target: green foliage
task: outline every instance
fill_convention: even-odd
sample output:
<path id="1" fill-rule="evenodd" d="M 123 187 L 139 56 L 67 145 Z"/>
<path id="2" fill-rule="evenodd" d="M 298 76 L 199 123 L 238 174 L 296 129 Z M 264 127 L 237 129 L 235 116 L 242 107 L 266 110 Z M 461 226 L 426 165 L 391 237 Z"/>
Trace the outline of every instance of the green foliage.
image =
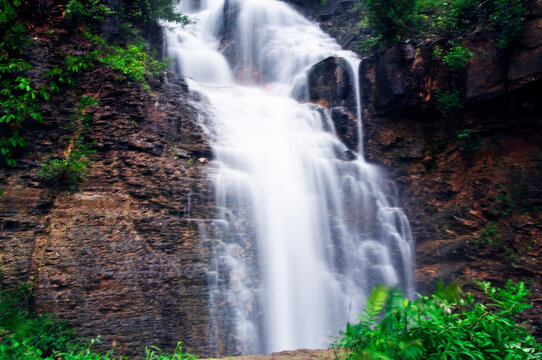
<path id="1" fill-rule="evenodd" d="M 141 84 L 146 90 L 150 91 L 150 87 L 148 81 L 153 78 L 157 78 L 161 76 L 167 67 L 167 63 L 156 60 L 148 51 L 147 46 L 141 41 L 124 47 L 108 44 L 102 37 L 88 33 L 84 34 L 95 44 L 98 49 L 91 54 L 93 58 L 107 66 L 123 77 Z"/>
<path id="2" fill-rule="evenodd" d="M 474 302 L 472 296 L 463 294 L 457 283 L 444 288 L 440 283 L 432 296 L 420 296 L 418 300 L 412 301 L 402 297 L 400 292 L 396 289 L 375 288 L 369 297 L 366 308 L 357 325 L 348 324 L 338 345 L 348 351 L 347 360 L 385 359 L 396 360 L 477 359 L 481 360 L 494 359 L 523 359 L 542 359 L 542 346 L 524 329 L 514 322 L 514 317 L 531 306 L 524 303 L 527 292 L 522 282 L 516 285 L 509 281 L 504 289 L 492 288 L 489 283 L 480 283 L 486 298 L 481 302 Z"/>
<path id="3" fill-rule="evenodd" d="M 28 284 L 23 284 L 13 291 L 0 291 L 0 359 L 34 359 L 51 358 L 54 353 L 60 349 L 67 349 L 73 347 L 74 334 L 61 323 L 55 321 L 49 316 L 41 316 L 28 310 L 24 304 L 28 304 L 32 294 L 31 288 Z"/>
<path id="4" fill-rule="evenodd" d="M 471 58 L 474 56 L 472 52 L 469 48 L 463 45 L 457 43 L 451 40 L 450 44 L 450 48 L 447 50 L 442 49 L 440 46 L 436 45 L 434 48 L 433 54 L 434 58 L 440 60 L 444 63 L 449 66 L 450 70 L 454 72 L 458 71 L 466 67 Z"/>
<path id="5" fill-rule="evenodd" d="M 0 291 L 0 359 L 5 360 L 98 360 L 128 359 L 124 357 L 113 357 L 113 351 L 102 354 L 94 353 L 91 348 L 99 339 L 94 339 L 86 343 L 76 338 L 75 333 L 67 328 L 65 324 L 56 320 L 50 315 L 40 315 L 28 309 L 33 295 L 31 285 L 23 284 L 13 291 Z M 194 360 L 198 357 L 182 352 L 182 343 L 179 341 L 173 354 L 166 354 L 156 347 L 147 347 L 141 360 Z"/>
<path id="6" fill-rule="evenodd" d="M 495 247 L 500 246 L 501 242 L 501 236 L 498 229 L 497 224 L 493 222 L 488 222 L 480 232 L 479 236 L 476 240 L 476 244 L 479 248 L 484 245 L 491 247 Z"/>
<path id="7" fill-rule="evenodd" d="M 498 205 L 500 214 L 507 216 L 516 213 L 523 213 L 534 208 L 533 204 L 523 198 L 523 193 L 522 188 L 518 185 L 509 186 L 503 183 L 499 184 L 499 192 L 494 198 Z"/>
<path id="8" fill-rule="evenodd" d="M 74 25 L 78 25 L 82 23 L 89 25 L 94 25 L 101 21 L 105 20 L 107 15 L 113 14 L 113 12 L 105 5 L 101 3 L 101 0 L 69 0 L 66 5 L 65 11 L 66 19 Z"/>
<path id="9" fill-rule="evenodd" d="M 363 16 L 363 28 L 370 28 L 375 36 L 381 35 L 385 41 L 403 39 L 408 37 L 417 38 L 437 37 L 458 38 L 472 31 L 479 26 L 489 27 L 494 30 L 498 48 L 506 48 L 515 41 L 522 32 L 526 14 L 520 0 L 374 0 L 364 0 L 364 3 L 356 3 L 351 11 L 359 13 Z M 452 47 L 450 57 L 447 61 L 458 69 L 465 66 L 464 59 L 468 60 L 473 54 L 464 46 L 456 45 L 456 48 Z M 368 25 L 364 22 L 368 18 Z M 362 46 L 363 51 L 367 47 Z"/>
<path id="10" fill-rule="evenodd" d="M 460 147 L 464 154 L 471 155 L 479 151 L 486 143 L 482 138 L 479 133 L 480 132 L 470 129 L 465 129 L 457 132 L 457 137 L 458 143 Z"/>
<path id="11" fill-rule="evenodd" d="M 473 53 L 465 46 L 461 45 L 457 45 L 452 42 L 452 48 L 443 56 L 442 61 L 449 66 L 451 71 L 457 71 L 462 69 L 467 66 L 469 60 L 473 57 Z"/>
<path id="12" fill-rule="evenodd" d="M 435 96 L 437 104 L 438 109 L 447 117 L 450 111 L 451 110 L 455 110 L 459 109 L 463 107 L 463 101 L 458 90 L 454 89 L 455 90 L 447 90 L 435 89 Z M 462 135 L 457 137 L 463 137 Z"/>
<path id="13" fill-rule="evenodd" d="M 418 7 L 417 31 L 421 34 L 434 35 L 458 35 L 463 33 L 480 19 L 474 13 L 480 1 L 476 0 L 456 0 L 452 1 L 442 0 L 419 0 Z"/>
<path id="14" fill-rule="evenodd" d="M 509 47 L 519 36 L 523 30 L 526 13 L 526 11 L 522 5 L 520 0 L 492 0 L 493 10 L 489 16 L 490 22 L 492 27 L 497 33 L 497 47 L 503 49 Z"/>
<path id="15" fill-rule="evenodd" d="M 0 32 L 1 36 L 0 49 L 0 159 L 9 166 L 16 166 L 16 161 L 13 157 L 13 152 L 25 145 L 26 141 L 21 132 L 23 122 L 29 119 L 36 121 L 42 121 L 42 116 L 39 110 L 38 95 L 48 101 L 49 95 L 45 87 L 35 87 L 23 73 L 31 67 L 22 57 L 23 48 L 29 41 L 25 27 L 18 20 L 17 8 L 21 5 L 21 1 L 11 0 L 1 0 L 3 9 L 0 13 Z"/>
<path id="16" fill-rule="evenodd" d="M 188 17 L 175 11 L 175 7 L 179 2 L 179 0 L 125 0 L 123 3 L 123 12 L 126 20 L 137 26 L 145 27 L 159 20 L 163 20 L 185 24 L 189 23 Z"/>
<path id="17" fill-rule="evenodd" d="M 383 42 L 383 38 L 382 35 L 378 35 L 374 36 L 371 36 L 364 38 L 357 43 L 356 43 L 355 47 L 358 52 L 362 55 L 368 55 L 372 53 L 381 46 Z"/>
<path id="18" fill-rule="evenodd" d="M 192 355 L 188 353 L 183 353 L 182 348 L 182 344 L 180 341 L 177 345 L 175 350 L 173 354 L 162 353 L 160 349 L 154 346 L 146 347 L 145 351 L 145 355 L 144 355 L 142 360 L 193 360 L 197 359 L 197 356 Z"/>
<path id="19" fill-rule="evenodd" d="M 147 80 L 152 77 L 158 77 L 167 68 L 167 64 L 159 61 L 155 59 L 146 52 L 144 44 L 130 45 L 125 48 L 117 46 L 108 46 L 105 50 L 106 55 L 100 58 L 99 61 L 106 65 L 119 74 L 129 79 L 140 83 L 145 89 L 150 90 Z"/>
<path id="20" fill-rule="evenodd" d="M 416 19 L 417 0 L 366 0 L 365 6 L 372 26 L 377 34 L 381 34 L 386 39 L 404 38 L 408 36 L 411 32 L 414 23 Z"/>
<path id="21" fill-rule="evenodd" d="M 91 116 L 86 113 L 89 107 L 98 103 L 94 98 L 83 96 L 77 106 L 76 110 L 72 115 L 71 129 L 74 134 L 69 140 L 67 149 L 61 158 L 53 158 L 42 164 L 38 176 L 45 182 L 57 186 L 65 186 L 75 190 L 79 184 L 88 173 L 90 155 L 97 151 L 91 149 L 92 144 L 85 144 L 83 135 L 88 126 Z"/>

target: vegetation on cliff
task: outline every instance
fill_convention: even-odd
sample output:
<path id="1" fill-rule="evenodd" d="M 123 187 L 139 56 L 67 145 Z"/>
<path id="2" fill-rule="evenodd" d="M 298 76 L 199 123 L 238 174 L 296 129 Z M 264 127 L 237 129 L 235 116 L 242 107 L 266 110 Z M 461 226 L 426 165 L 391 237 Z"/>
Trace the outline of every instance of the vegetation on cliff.
<path id="1" fill-rule="evenodd" d="M 468 60 L 470 55 L 467 51 L 458 52 L 462 45 L 456 41 L 478 28 L 487 28 L 492 30 L 496 39 L 497 48 L 504 49 L 510 46 L 522 32 L 526 13 L 520 0 L 493 0 L 489 1 L 475 0 L 460 0 L 456 1 L 434 0 L 358 0 L 352 11 L 361 13 L 362 19 L 358 27 L 368 35 L 358 45 L 358 49 L 362 52 L 369 52 L 389 42 L 405 39 L 423 39 L 428 38 L 449 40 L 444 50 L 441 49 L 441 55 L 455 57 L 461 61 L 449 64 L 452 72 L 464 66 L 463 62 Z M 453 64 L 463 65 L 457 67 Z"/>
<path id="2" fill-rule="evenodd" d="M 118 73 L 118 76 L 138 83 L 150 92 L 150 82 L 160 77 L 167 65 L 156 58 L 147 37 L 153 27 L 158 27 L 158 20 L 165 20 L 185 23 L 189 20 L 183 15 L 176 12 L 174 8 L 178 0 L 147 1 L 141 0 L 115 2 L 116 9 L 109 8 L 106 1 L 94 0 L 90 1 L 68 0 L 61 5 L 64 10 L 60 17 L 61 21 L 54 25 L 83 33 L 92 47 L 84 53 L 65 54 L 65 64 L 50 69 L 39 78 L 31 80 L 28 75 L 31 65 L 27 58 L 26 47 L 32 45 L 28 28 L 28 24 L 38 10 L 32 4 L 19 0 L 2 0 L 2 9 L 0 13 L 0 31 L 3 35 L 0 44 L 0 161 L 3 165 L 17 166 L 16 159 L 25 145 L 24 128 L 33 126 L 32 121 L 42 121 L 41 106 L 50 99 L 52 93 L 61 91 L 76 84 L 79 77 L 99 65 L 105 66 Z M 84 120 L 76 115 L 83 110 L 74 109 L 74 122 L 80 129 L 74 130 L 62 158 L 54 158 L 45 163 L 40 175 L 47 182 L 74 187 L 84 175 L 89 164 L 90 144 L 84 142 L 82 135 L 84 127 L 88 126 L 88 119 Z M 113 22 L 113 28 L 101 29 L 109 22 Z M 109 37 L 109 42 L 100 36 L 102 32 Z M 52 35 L 56 31 L 52 26 L 49 31 Z M 99 96 L 95 96 L 94 101 L 99 101 Z"/>
<path id="3" fill-rule="evenodd" d="M 528 293 L 523 283 L 513 284 L 510 280 L 504 289 L 492 288 L 489 283 L 479 283 L 485 293 L 482 301 L 475 302 L 470 294 L 463 295 L 458 285 L 454 284 L 444 288 L 441 282 L 433 295 L 427 296 L 420 296 L 419 300 L 413 301 L 403 298 L 400 291 L 379 286 L 375 287 L 368 299 L 364 313 L 360 315 L 360 322 L 353 325 L 349 323 L 338 345 L 350 351 L 346 357 L 350 360 L 387 360 L 447 359 L 452 360 L 475 359 L 484 360 L 492 359 L 505 360 L 513 360 L 542 359 L 542 345 L 523 328 L 514 322 L 517 315 L 531 306 L 525 303 L 525 298 Z"/>

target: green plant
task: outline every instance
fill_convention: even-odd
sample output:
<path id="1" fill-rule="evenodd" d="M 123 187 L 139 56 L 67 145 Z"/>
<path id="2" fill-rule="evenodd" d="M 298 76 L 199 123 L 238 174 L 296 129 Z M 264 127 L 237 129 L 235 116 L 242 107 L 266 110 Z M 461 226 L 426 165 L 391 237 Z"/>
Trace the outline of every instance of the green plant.
<path id="1" fill-rule="evenodd" d="M 17 163 L 12 154 L 18 149 L 24 147 L 26 141 L 22 134 L 23 124 L 26 120 L 31 119 L 35 121 L 42 121 L 38 99 L 38 95 L 49 100 L 49 94 L 45 86 L 34 86 L 23 73 L 31 67 L 23 58 L 23 46 L 29 42 L 27 32 L 22 23 L 18 21 L 18 15 L 17 11 L 22 2 L 15 0 L 0 0 L 3 9 L 0 13 L 0 57 L 0 158 L 9 166 L 15 166 Z"/>
<path id="2" fill-rule="evenodd" d="M 12 291 L 0 290 L 0 359 L 5 360 L 110 360 L 127 360 L 127 356 L 113 357 L 113 351 L 102 354 L 92 351 L 92 346 L 100 340 L 95 339 L 85 342 L 77 338 L 74 331 L 67 328 L 66 324 L 49 315 L 41 315 L 31 310 L 33 294 L 32 287 L 28 284 L 22 284 Z M 176 347 L 174 353 L 170 355 L 162 352 L 159 348 L 151 346 L 146 348 L 145 353 L 140 359 L 147 360 L 194 360 L 198 357 L 182 351 L 182 344 L 180 341 Z"/>
<path id="3" fill-rule="evenodd" d="M 167 63 L 156 60 L 147 50 L 147 46 L 139 40 L 136 44 L 132 44 L 125 47 L 110 45 L 102 38 L 87 32 L 85 35 L 97 46 L 98 50 L 91 53 L 93 58 L 107 66 L 123 77 L 141 84 L 146 90 L 150 91 L 148 80 L 159 77 L 167 67 Z"/>
<path id="4" fill-rule="evenodd" d="M 493 8 L 489 18 L 492 27 L 497 33 L 497 47 L 503 49 L 509 47 L 521 34 L 524 28 L 524 23 L 526 14 L 526 10 L 522 5 L 520 0 L 493 0 L 492 4 Z"/>
<path id="5" fill-rule="evenodd" d="M 485 245 L 492 247 L 496 247 L 501 245 L 501 236 L 498 229 L 497 224 L 493 222 L 488 222 L 480 232 L 478 237 L 475 242 L 478 247 Z"/>
<path id="6" fill-rule="evenodd" d="M 183 353 L 182 346 L 182 342 L 178 342 L 175 350 L 173 354 L 162 353 L 160 349 L 154 346 L 146 347 L 145 351 L 145 355 L 143 356 L 143 360 L 193 360 L 197 359 L 197 356 L 192 355 L 188 353 Z"/>
<path id="7" fill-rule="evenodd" d="M 454 41 L 450 41 L 450 50 L 443 50 L 440 46 L 436 45 L 433 51 L 433 58 L 440 60 L 445 64 L 449 66 L 450 70 L 454 72 L 462 69 L 466 67 L 470 60 L 474 56 L 468 47 L 458 44 Z"/>
<path id="8" fill-rule="evenodd" d="M 66 19 L 74 25 L 77 25 L 83 22 L 89 25 L 94 25 L 101 21 L 105 20 L 107 15 L 113 14 L 112 10 L 103 4 L 101 0 L 69 0 L 66 5 L 65 13 L 66 15 Z"/>
<path id="9" fill-rule="evenodd" d="M 417 0 L 366 0 L 365 5 L 370 23 L 372 28 L 386 40 L 406 37 L 411 33 L 416 17 Z"/>
<path id="10" fill-rule="evenodd" d="M 55 185 L 62 186 L 66 186 L 72 190 L 76 189 L 78 185 L 88 173 L 89 161 L 91 154 L 97 152 L 91 148 L 92 144 L 85 144 L 84 137 L 84 133 L 88 126 L 88 122 L 93 118 L 87 112 L 89 107 L 98 103 L 98 100 L 91 97 L 82 96 L 72 116 L 71 131 L 75 134 L 69 139 L 67 148 L 64 152 L 62 157 L 58 158 L 53 158 L 42 164 L 38 175 L 44 182 Z"/>
<path id="11" fill-rule="evenodd" d="M 121 11 L 125 20 L 138 27 L 144 30 L 157 21 L 162 20 L 184 24 L 190 23 L 187 16 L 177 12 L 175 8 L 179 1 L 180 0 L 132 0 L 123 2 Z"/>
<path id="12" fill-rule="evenodd" d="M 480 3 L 480 0 L 457 0 L 453 1 L 441 0 L 418 0 L 418 7 L 417 30 L 420 34 L 446 35 L 458 35 L 464 33 L 478 20 L 474 15 L 475 10 Z"/>
<path id="13" fill-rule="evenodd" d="M 29 304 L 33 294 L 31 286 L 27 284 L 22 284 L 14 290 L 10 291 L 4 290 L 0 291 L 0 359 L 40 359 L 50 358 L 59 349 L 70 349 L 75 345 L 73 332 L 66 328 L 63 323 L 54 321 L 52 317 L 39 315 L 29 310 Z"/>
<path id="14" fill-rule="evenodd" d="M 346 356 L 348 360 L 392 359 L 396 360 L 477 359 L 481 360 L 492 359 L 542 359 L 542 346 L 524 329 L 516 324 L 513 319 L 524 310 L 531 306 L 523 302 L 528 293 L 523 283 L 513 284 L 510 280 L 504 289 L 492 288 L 489 283 L 478 283 L 485 295 L 484 301 L 475 302 L 470 294 L 464 295 L 457 284 L 444 287 L 440 283 L 433 295 L 421 296 L 415 301 L 403 298 L 400 291 L 379 286 L 373 289 L 369 297 L 363 314 L 359 316 L 359 324 L 348 324 L 342 338 L 337 345 L 349 351 Z"/>
<path id="15" fill-rule="evenodd" d="M 516 185 L 510 187 L 503 183 L 499 184 L 499 190 L 498 194 L 494 196 L 495 201 L 499 204 L 500 212 L 504 215 L 509 215 L 515 212 L 525 212 L 527 207 L 525 203 L 521 201 L 522 194 L 522 190 L 520 186 L 516 184 Z"/>
<path id="16" fill-rule="evenodd" d="M 469 156 L 475 153 L 481 149 L 485 144 L 485 142 L 480 135 L 478 131 L 470 129 L 465 129 L 457 132 L 456 136 L 460 147 L 464 154 Z"/>
<path id="17" fill-rule="evenodd" d="M 463 100 L 461 99 L 459 90 L 456 89 L 452 90 L 447 90 L 435 89 L 435 96 L 438 109 L 446 116 L 448 115 L 450 110 L 455 110 L 459 109 L 463 107 Z"/>
<path id="18" fill-rule="evenodd" d="M 371 54 L 373 52 L 377 49 L 381 47 L 383 43 L 383 39 L 382 35 L 378 35 L 374 36 L 369 36 L 364 38 L 356 43 L 355 46 L 356 49 L 362 56 Z"/>

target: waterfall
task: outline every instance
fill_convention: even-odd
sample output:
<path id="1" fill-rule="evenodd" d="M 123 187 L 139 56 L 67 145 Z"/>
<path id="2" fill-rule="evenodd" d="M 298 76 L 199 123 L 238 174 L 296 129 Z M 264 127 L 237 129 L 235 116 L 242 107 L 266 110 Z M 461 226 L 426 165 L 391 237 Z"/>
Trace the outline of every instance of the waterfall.
<path id="1" fill-rule="evenodd" d="M 212 221 L 213 227 L 201 233 L 212 246 L 213 255 L 209 270 L 209 298 L 212 321 L 209 341 L 216 354 L 251 354 L 289 349 L 327 347 L 347 322 L 356 319 L 372 286 L 381 283 L 388 285 L 400 284 L 409 295 L 413 290 L 412 270 L 413 244 L 408 220 L 397 203 L 394 187 L 379 168 L 364 161 L 360 140 L 354 155 L 348 158 L 341 156 L 348 149 L 337 137 L 329 110 L 315 104 L 295 100 L 293 94 L 309 87 L 307 74 L 311 66 L 330 56 L 341 57 L 350 64 L 354 79 L 360 139 L 361 129 L 359 102 L 359 59 L 351 52 L 342 50 L 335 41 L 284 3 L 274 0 L 181 0 L 181 10 L 190 16 L 194 23 L 182 28 L 166 24 L 166 55 L 175 60 L 171 69 L 188 78 L 190 89 L 203 95 L 205 105 L 202 109 L 209 120 L 205 125 L 212 142 L 214 157 L 209 166 L 216 190 L 217 218 Z"/>

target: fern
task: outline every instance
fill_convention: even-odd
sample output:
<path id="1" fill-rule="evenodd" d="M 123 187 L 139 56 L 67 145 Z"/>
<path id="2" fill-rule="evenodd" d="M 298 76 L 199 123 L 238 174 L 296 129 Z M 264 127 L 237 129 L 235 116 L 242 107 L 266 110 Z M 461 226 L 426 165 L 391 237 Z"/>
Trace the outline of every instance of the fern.
<path id="1" fill-rule="evenodd" d="M 485 294 L 484 301 L 475 303 L 469 294 L 464 294 L 456 283 L 445 287 L 441 282 L 431 296 L 419 296 L 419 300 L 413 301 L 403 298 L 399 290 L 376 287 L 371 294 L 358 324 L 348 324 L 342 338 L 337 345 L 348 350 L 347 360 L 369 359 L 418 360 L 462 360 L 469 359 L 542 360 L 542 346 L 524 329 L 516 325 L 513 319 L 522 311 L 531 306 L 524 302 L 528 292 L 523 283 L 515 284 L 509 281 L 504 289 L 493 288 L 490 283 L 479 283 Z"/>
<path id="2" fill-rule="evenodd" d="M 388 289 L 383 285 L 379 285 L 373 288 L 368 299 L 367 300 L 364 312 L 360 317 L 360 319 L 366 326 L 370 327 L 374 325 L 379 319 L 379 315 L 384 307 L 385 304 L 388 297 Z"/>

